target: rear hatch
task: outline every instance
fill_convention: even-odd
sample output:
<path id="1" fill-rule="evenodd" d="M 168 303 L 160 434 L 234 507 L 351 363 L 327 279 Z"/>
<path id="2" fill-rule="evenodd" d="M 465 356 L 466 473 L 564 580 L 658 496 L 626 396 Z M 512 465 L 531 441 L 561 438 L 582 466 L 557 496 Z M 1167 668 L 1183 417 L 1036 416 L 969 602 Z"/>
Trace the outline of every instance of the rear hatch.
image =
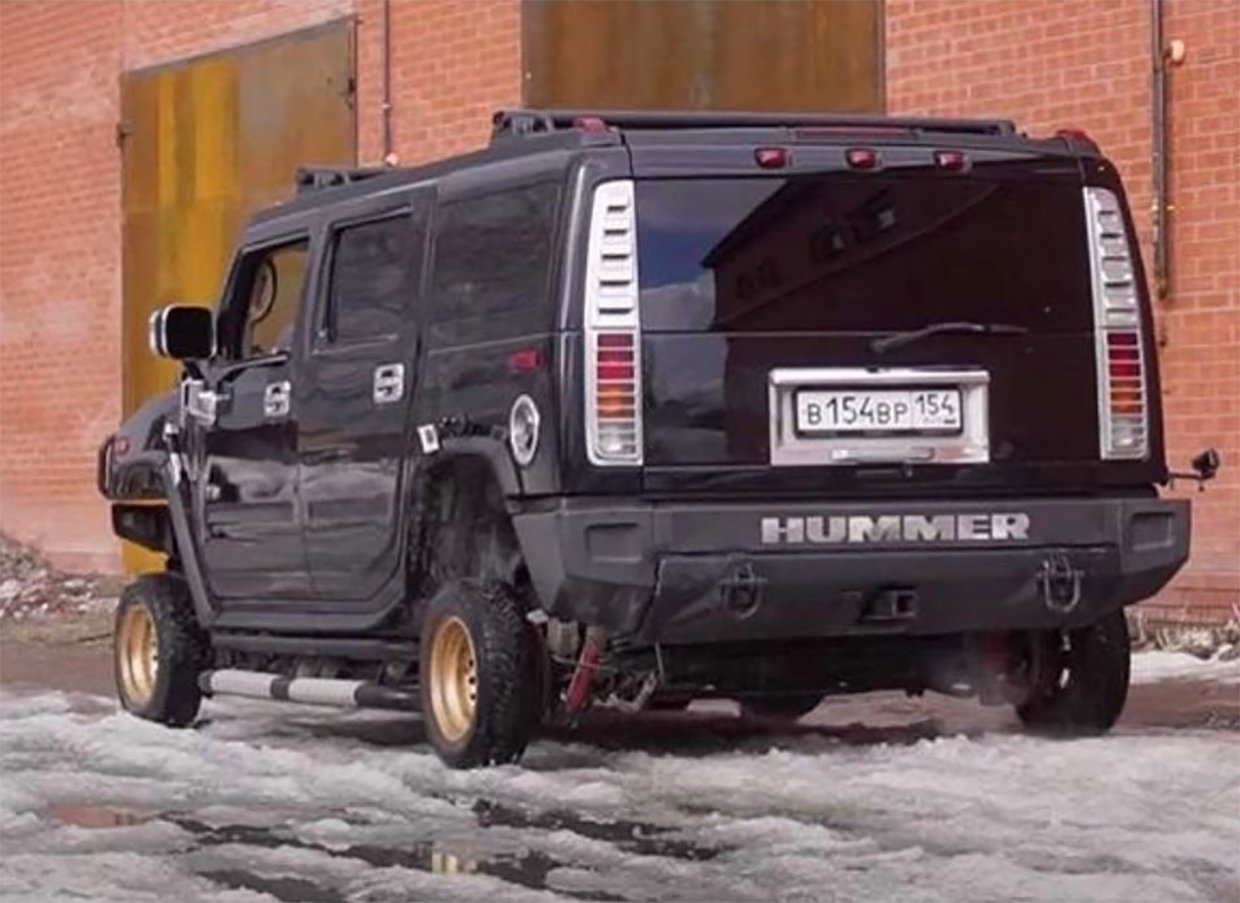
<path id="1" fill-rule="evenodd" d="M 931 149 L 909 149 L 916 164 L 859 170 L 842 166 L 749 175 L 679 176 L 666 164 L 643 171 L 641 154 L 634 154 L 644 410 L 644 486 L 649 493 L 782 493 L 818 496 L 1096 490 L 1109 484 L 1152 482 L 1159 470 L 1148 461 L 1101 461 L 1093 284 L 1080 161 L 1069 155 L 1006 154 L 987 163 L 950 169 L 934 165 Z"/>

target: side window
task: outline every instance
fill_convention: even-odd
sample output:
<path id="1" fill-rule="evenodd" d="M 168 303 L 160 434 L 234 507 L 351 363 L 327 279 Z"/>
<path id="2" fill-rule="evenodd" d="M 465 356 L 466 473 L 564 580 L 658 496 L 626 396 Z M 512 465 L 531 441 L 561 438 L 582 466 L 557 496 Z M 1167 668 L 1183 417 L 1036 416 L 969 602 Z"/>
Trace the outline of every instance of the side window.
<path id="1" fill-rule="evenodd" d="M 415 227 L 409 212 L 397 216 L 343 227 L 335 233 L 330 276 L 320 336 L 330 342 L 345 343 L 399 333 L 404 320 L 411 316 L 416 276 L 420 269 L 424 230 Z"/>
<path id="2" fill-rule="evenodd" d="M 559 189 L 557 184 L 548 182 L 447 203 L 440 208 L 436 232 L 435 263 L 429 321 L 431 342 L 438 345 L 479 341 L 546 330 L 552 327 L 555 309 L 549 293 Z"/>
<path id="3" fill-rule="evenodd" d="M 238 360 L 262 356 L 291 348 L 293 328 L 305 281 L 308 249 L 308 239 L 248 252 L 242 259 L 237 278 L 220 323 L 221 352 L 228 358 Z"/>

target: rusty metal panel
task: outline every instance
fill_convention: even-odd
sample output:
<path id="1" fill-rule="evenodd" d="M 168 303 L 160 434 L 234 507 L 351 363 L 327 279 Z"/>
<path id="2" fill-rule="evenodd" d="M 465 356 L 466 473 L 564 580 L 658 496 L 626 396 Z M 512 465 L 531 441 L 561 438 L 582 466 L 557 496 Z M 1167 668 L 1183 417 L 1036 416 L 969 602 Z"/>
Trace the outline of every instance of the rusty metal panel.
<path id="1" fill-rule="evenodd" d="M 127 416 L 148 398 L 173 386 L 178 368 L 149 354 L 146 325 L 153 309 L 172 302 L 214 304 L 240 228 L 252 211 L 292 194 L 294 169 L 301 164 L 353 164 L 356 159 L 356 131 L 353 104 L 353 24 L 347 19 L 266 41 L 155 68 L 124 73 L 121 80 L 123 352 L 123 409 Z M 127 547 L 124 559 L 132 569 L 150 563 Z"/>
<path id="2" fill-rule="evenodd" d="M 146 349 L 146 324 L 152 309 L 169 302 L 213 303 L 219 291 L 222 273 L 242 223 L 254 210 L 291 194 L 294 168 L 305 163 L 346 164 L 356 161 L 351 20 L 341 21 L 267 41 L 122 76 L 123 337 L 124 411 L 130 413 L 146 398 L 170 386 L 177 368 L 153 358 Z"/>
<path id="3" fill-rule="evenodd" d="M 523 0 L 524 101 L 528 106 L 654 109 L 661 108 L 877 112 L 883 110 L 883 7 L 880 0 L 689 0 L 666 2 L 659 0 Z"/>

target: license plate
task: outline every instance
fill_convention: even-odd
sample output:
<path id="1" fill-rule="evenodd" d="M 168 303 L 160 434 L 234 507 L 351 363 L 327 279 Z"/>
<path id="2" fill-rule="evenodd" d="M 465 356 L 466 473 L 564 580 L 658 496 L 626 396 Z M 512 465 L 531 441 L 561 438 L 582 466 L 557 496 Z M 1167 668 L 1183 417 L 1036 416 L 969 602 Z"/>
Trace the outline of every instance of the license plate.
<path id="1" fill-rule="evenodd" d="M 827 433 L 901 433 L 906 434 L 929 433 L 960 433 L 962 426 L 961 391 L 953 389 L 836 390 L 799 390 L 795 399 L 797 432 L 804 434 Z"/>

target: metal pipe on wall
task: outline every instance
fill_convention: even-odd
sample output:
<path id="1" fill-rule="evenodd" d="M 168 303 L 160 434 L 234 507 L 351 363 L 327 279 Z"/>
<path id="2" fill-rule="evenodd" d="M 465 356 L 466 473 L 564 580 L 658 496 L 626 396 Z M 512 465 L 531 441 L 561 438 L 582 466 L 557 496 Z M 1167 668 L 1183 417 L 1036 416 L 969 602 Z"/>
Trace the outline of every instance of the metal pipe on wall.
<path id="1" fill-rule="evenodd" d="M 1151 101 L 1152 123 L 1151 150 L 1153 209 L 1153 239 L 1155 286 L 1158 299 L 1165 299 L 1169 296 L 1170 266 L 1168 125 L 1167 57 L 1163 34 L 1164 16 L 1164 0 L 1151 0 L 1151 58 L 1152 66 Z"/>
<path id="2" fill-rule="evenodd" d="M 383 34 L 382 57 L 382 139 L 383 161 L 385 165 L 394 165 L 396 161 L 393 150 L 391 72 L 392 74 L 391 53 L 391 0 L 383 0 Z"/>

